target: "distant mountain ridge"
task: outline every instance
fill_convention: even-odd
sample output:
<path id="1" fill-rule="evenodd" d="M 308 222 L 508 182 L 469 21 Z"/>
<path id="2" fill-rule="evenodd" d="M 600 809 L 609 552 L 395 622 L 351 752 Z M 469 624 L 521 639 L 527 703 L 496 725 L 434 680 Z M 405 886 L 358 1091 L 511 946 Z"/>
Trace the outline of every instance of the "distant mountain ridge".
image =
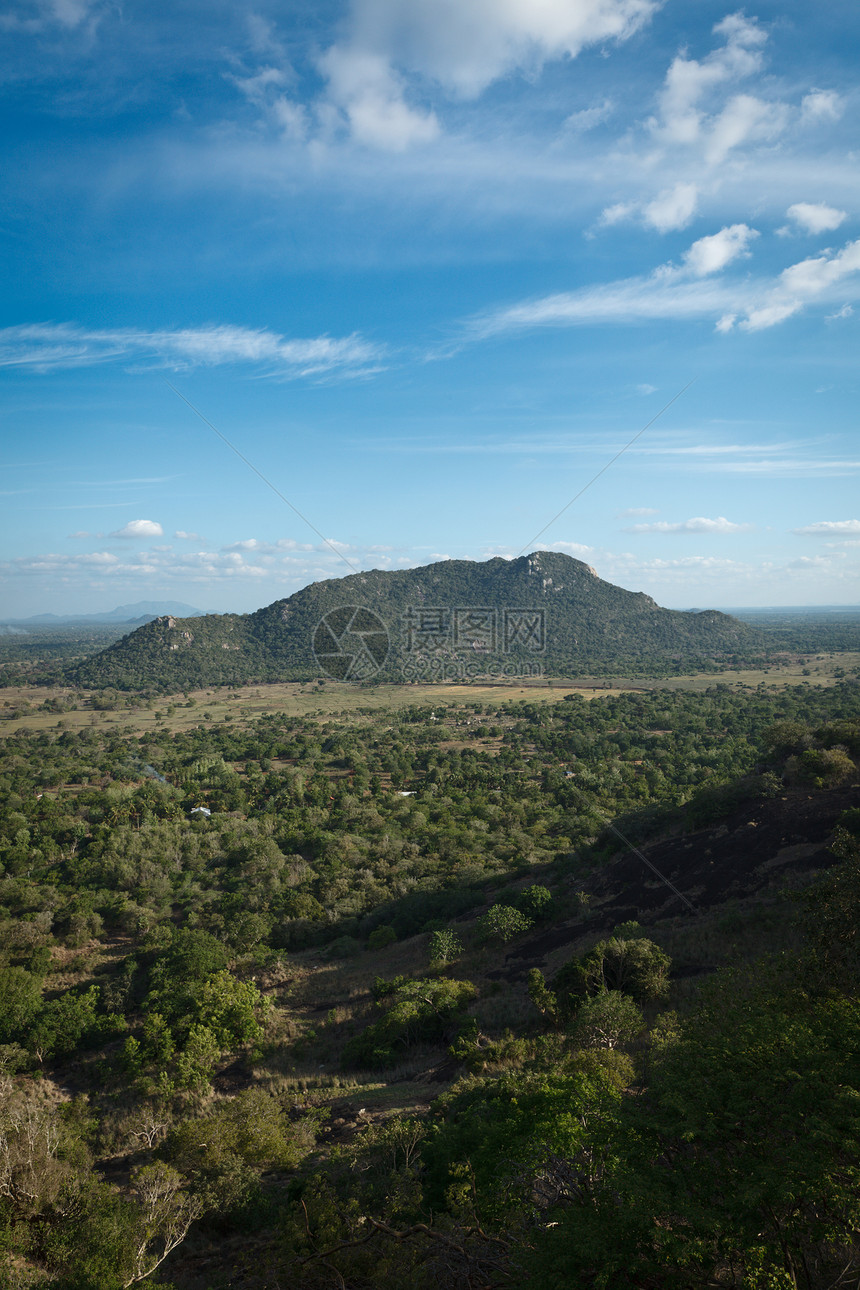
<path id="1" fill-rule="evenodd" d="M 587 564 L 560 553 L 540 552 L 513 560 L 497 558 L 484 562 L 453 560 L 404 571 L 370 571 L 312 584 L 251 614 L 208 615 L 193 619 L 162 615 L 98 654 L 68 670 L 72 683 L 92 687 L 187 689 L 214 684 L 310 679 L 323 676 L 351 680 L 468 680 L 491 677 L 573 676 L 623 670 L 662 672 L 706 666 L 763 651 L 763 638 L 755 629 L 715 610 L 695 613 L 663 609 L 648 595 L 627 591 L 599 578 Z"/>
<path id="2" fill-rule="evenodd" d="M 93 614 L 63 615 L 48 613 L 33 616 L 23 619 L 10 618 L 3 620 L 5 624 L 21 627 L 58 626 L 66 624 L 103 623 L 130 623 L 139 624 L 164 615 L 171 615 L 184 618 L 205 616 L 207 612 L 184 603 L 175 601 L 140 601 L 133 604 L 119 606 L 111 611 Z"/>

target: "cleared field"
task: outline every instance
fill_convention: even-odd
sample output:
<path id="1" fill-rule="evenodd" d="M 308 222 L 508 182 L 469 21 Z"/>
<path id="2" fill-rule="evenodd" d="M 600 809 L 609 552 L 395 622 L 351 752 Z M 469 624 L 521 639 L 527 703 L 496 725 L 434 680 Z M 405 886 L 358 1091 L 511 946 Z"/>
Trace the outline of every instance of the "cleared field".
<path id="1" fill-rule="evenodd" d="M 860 652 L 842 652 L 795 658 L 763 669 L 704 673 L 666 678 L 547 678 L 537 682 L 512 684 L 398 685 L 359 686 L 331 681 L 278 683 L 229 689 L 206 689 L 148 700 L 144 706 L 97 710 L 93 705 L 94 695 L 78 696 L 72 689 L 28 686 L 12 687 L 0 691 L 0 737 L 25 729 L 38 731 L 76 729 L 86 726 L 124 730 L 132 735 L 157 728 L 176 732 L 201 725 L 229 721 L 242 725 L 272 713 L 323 720 L 336 716 L 355 719 L 364 714 L 416 705 L 461 703 L 557 702 L 573 691 L 588 700 L 608 694 L 656 689 L 702 691 L 718 683 L 734 689 L 779 688 L 798 685 L 831 686 L 843 675 L 855 673 L 860 666 Z M 39 710 L 43 704 L 57 700 L 70 707 L 63 713 Z"/>

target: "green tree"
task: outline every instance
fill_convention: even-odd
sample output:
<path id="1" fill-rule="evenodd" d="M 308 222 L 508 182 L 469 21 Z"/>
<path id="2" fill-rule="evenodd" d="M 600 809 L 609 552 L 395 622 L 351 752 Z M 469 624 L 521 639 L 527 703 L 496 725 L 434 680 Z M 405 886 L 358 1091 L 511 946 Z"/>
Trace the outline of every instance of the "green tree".
<path id="1" fill-rule="evenodd" d="M 606 1048 L 612 1050 L 633 1040 L 644 1028 L 643 1016 L 633 999 L 617 990 L 605 990 L 583 1002 L 576 1015 L 573 1031 L 574 1041 L 585 1047 Z"/>
<path id="2" fill-rule="evenodd" d="M 453 929 L 449 928 L 434 929 L 430 934 L 428 948 L 429 961 L 431 966 L 443 966 L 454 961 L 459 957 L 463 950 L 462 944 Z"/>
<path id="3" fill-rule="evenodd" d="M 607 1121 L 614 1121 L 620 1093 L 600 1070 L 590 1074 L 556 1069 L 552 1071 L 526 1070 L 506 1073 L 494 1079 L 470 1077 L 438 1100 L 436 1123 L 422 1152 L 427 1168 L 424 1197 L 433 1212 L 448 1210 L 467 1221 L 492 1224 L 505 1230 L 522 1225 L 536 1209 L 545 1210 L 556 1204 L 579 1168 L 588 1184 L 600 1171 L 599 1161 Z"/>
<path id="4" fill-rule="evenodd" d="M 502 904 L 494 905 L 476 920 L 476 935 L 480 942 L 496 941 L 505 943 L 526 931 L 531 925 L 531 920 L 517 908 Z"/>
<path id="5" fill-rule="evenodd" d="M 42 980 L 19 966 L 0 967 L 0 1043 L 8 1043 L 26 1039 L 27 1034 L 42 1005 Z"/>

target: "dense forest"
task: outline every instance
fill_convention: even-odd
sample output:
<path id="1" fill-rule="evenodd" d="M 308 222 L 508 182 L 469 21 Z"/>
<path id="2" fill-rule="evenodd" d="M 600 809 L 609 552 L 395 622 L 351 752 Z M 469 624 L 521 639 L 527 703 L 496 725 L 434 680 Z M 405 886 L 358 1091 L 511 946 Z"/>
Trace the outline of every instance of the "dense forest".
<path id="1" fill-rule="evenodd" d="M 145 1281 L 186 1290 L 291 1286 L 816 1287 L 858 1284 L 860 1061 L 856 931 L 860 909 L 860 686 L 850 676 L 834 686 L 568 696 L 557 703 L 457 701 L 298 719 L 275 713 L 252 721 L 206 719 L 184 731 L 83 728 L 7 733 L 0 770 L 0 1264 L 4 1286 L 112 1290 Z M 689 847 L 720 860 L 720 843 L 775 818 L 787 853 L 807 855 L 809 811 L 826 820 L 831 853 L 746 900 L 675 866 L 670 890 L 628 848 Z M 600 893 L 623 856 L 640 882 L 620 923 Z"/>

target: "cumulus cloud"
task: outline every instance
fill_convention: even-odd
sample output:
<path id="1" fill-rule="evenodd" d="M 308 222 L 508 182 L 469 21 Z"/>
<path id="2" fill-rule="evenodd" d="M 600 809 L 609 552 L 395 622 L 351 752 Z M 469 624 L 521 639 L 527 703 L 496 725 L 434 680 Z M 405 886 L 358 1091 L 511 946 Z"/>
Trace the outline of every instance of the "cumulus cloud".
<path id="1" fill-rule="evenodd" d="M 841 96 L 833 91 L 813 90 L 803 98 L 801 104 L 801 118 L 804 123 L 832 122 L 837 120 L 842 116 L 844 109 L 844 102 Z"/>
<path id="2" fill-rule="evenodd" d="M 764 303 L 748 310 L 747 315 L 739 324 L 744 329 L 757 330 L 774 325 L 799 312 L 808 302 L 826 294 L 830 289 L 841 286 L 844 280 L 860 270 L 860 239 L 848 244 L 835 255 L 828 253 L 802 261 L 785 269 L 780 275 Z"/>
<path id="3" fill-rule="evenodd" d="M 767 35 L 755 22 L 738 13 L 727 17 L 714 27 L 714 34 L 724 38 L 724 43 L 712 51 L 701 61 L 679 54 L 670 65 L 658 101 L 658 113 L 651 123 L 652 132 L 664 143 L 691 145 L 709 137 L 721 155 L 748 136 L 755 129 L 759 111 L 752 105 L 760 103 L 749 96 L 739 96 L 747 102 L 740 104 L 734 99 L 719 112 L 708 113 L 704 103 L 724 86 L 748 77 L 761 70 L 763 59 L 761 50 Z"/>
<path id="4" fill-rule="evenodd" d="M 782 133 L 789 120 L 789 111 L 787 105 L 780 103 L 769 103 L 749 94 L 741 94 L 732 97 L 711 123 L 705 147 L 705 159 L 712 165 L 719 165 L 732 150 L 747 142 L 767 141 Z"/>
<path id="5" fill-rule="evenodd" d="M 662 521 L 633 525 L 626 531 L 638 533 L 679 534 L 729 534 L 749 530 L 752 525 L 733 522 L 721 516 L 716 518 L 694 517 L 684 521 L 673 523 Z"/>
<path id="6" fill-rule="evenodd" d="M 182 530 L 176 530 L 173 535 L 175 539 L 198 542 L 202 542 L 205 540 L 199 534 Z"/>
<path id="7" fill-rule="evenodd" d="M 822 203 L 806 203 L 802 202 L 791 205 L 787 212 L 788 218 L 802 230 L 811 234 L 818 234 L 823 232 L 832 231 L 839 227 L 847 217 L 846 212 Z"/>
<path id="8" fill-rule="evenodd" d="M 718 233 L 698 239 L 684 254 L 683 259 L 686 266 L 696 276 L 704 276 L 720 271 L 737 258 L 749 255 L 748 246 L 753 239 L 759 236 L 758 231 L 749 227 L 745 224 L 736 224 L 721 229 Z"/>
<path id="9" fill-rule="evenodd" d="M 270 376 L 303 376 L 339 370 L 349 372 L 373 370 L 382 357 L 382 349 L 354 334 L 340 338 L 325 336 L 307 339 L 289 339 L 267 330 L 224 325 L 169 330 L 91 329 L 68 323 L 25 324 L 0 330 L 0 366 L 26 366 L 42 372 L 59 368 L 84 367 L 122 359 L 151 360 L 175 368 L 237 364 L 251 364 Z"/>
<path id="10" fill-rule="evenodd" d="M 289 552 L 308 552 L 316 550 L 322 550 L 326 548 L 310 543 L 302 543 L 292 539 L 282 538 L 273 543 L 254 538 L 250 538 L 237 541 L 221 548 L 222 551 L 230 553 L 244 553 L 251 552 L 261 555 L 270 555 Z M 345 551 L 351 549 L 345 544 L 333 541 L 332 545 Z"/>
<path id="11" fill-rule="evenodd" d="M 756 21 L 740 12 L 728 15 L 713 28 L 716 44 L 703 58 L 692 58 L 685 48 L 671 61 L 657 96 L 654 114 L 644 123 L 645 137 L 639 137 L 635 153 L 628 145 L 622 152 L 632 174 L 651 187 L 651 195 L 617 199 L 604 209 L 597 226 L 611 226 L 632 219 L 662 233 L 686 227 L 706 199 L 725 187 L 726 163 L 735 157 L 747 159 L 754 148 L 761 157 L 763 144 L 771 147 L 784 136 L 792 123 L 834 120 L 843 107 L 837 93 L 816 89 L 805 96 L 799 106 L 763 89 L 767 33 Z M 755 77 L 754 93 L 742 83 Z M 666 187 L 666 174 L 674 176 L 672 187 Z"/>
<path id="12" fill-rule="evenodd" d="M 475 99 L 497 78 L 517 71 L 534 76 L 547 61 L 576 56 L 584 47 L 610 39 L 623 40 L 643 25 L 658 6 L 657 0 L 503 0 L 354 0 L 343 38 L 322 54 L 318 64 L 328 83 L 328 99 L 344 116 L 354 139 L 371 146 L 401 151 L 413 145 L 431 142 L 439 133 L 439 121 L 431 110 L 409 101 L 410 93 L 433 83 L 455 98 Z"/>
<path id="13" fill-rule="evenodd" d="M 839 536 L 851 536 L 860 535 L 860 520 L 855 519 L 836 521 L 820 521 L 792 530 L 795 534 L 805 536 L 822 536 L 826 537 Z"/>
<path id="14" fill-rule="evenodd" d="M 548 61 L 577 55 L 584 47 L 611 39 L 624 40 L 642 26 L 659 6 L 654 0 L 503 0 L 369 0 L 354 0 L 351 19 L 353 48 L 374 50 L 399 65 L 432 79 L 463 98 L 475 97 L 501 76 L 519 70 L 534 74 Z"/>
<path id="15" fill-rule="evenodd" d="M 696 212 L 698 199 L 698 190 L 696 184 L 680 182 L 662 192 L 651 202 L 644 206 L 642 213 L 644 223 L 662 233 L 686 227 L 691 221 Z"/>
<path id="16" fill-rule="evenodd" d="M 440 133 L 439 123 L 434 113 L 413 107 L 406 102 L 404 83 L 384 57 L 374 52 L 342 48 L 334 46 L 320 59 L 320 68 L 328 79 L 330 97 L 345 113 L 353 138 L 360 143 L 386 150 L 403 151 L 410 146 L 432 142 Z"/>
<path id="17" fill-rule="evenodd" d="M 163 536 L 163 529 L 160 523 L 147 519 L 139 519 L 130 521 L 122 528 L 113 532 L 109 536 L 113 538 L 131 539 L 140 538 L 158 537 Z"/>

